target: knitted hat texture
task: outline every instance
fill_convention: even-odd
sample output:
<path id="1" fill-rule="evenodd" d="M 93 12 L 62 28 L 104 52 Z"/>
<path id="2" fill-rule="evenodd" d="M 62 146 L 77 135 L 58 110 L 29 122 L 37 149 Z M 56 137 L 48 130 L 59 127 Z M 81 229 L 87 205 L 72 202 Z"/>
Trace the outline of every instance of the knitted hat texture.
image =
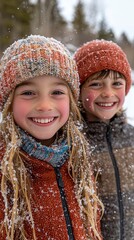
<path id="1" fill-rule="evenodd" d="M 0 110 L 2 110 L 3 106 L 7 99 L 10 93 L 16 86 L 22 82 L 34 77 L 45 75 L 50 75 L 58 77 L 66 81 L 69 85 L 76 100 L 78 99 L 79 95 L 79 78 L 76 64 L 71 55 L 65 46 L 60 42 L 53 38 L 47 38 L 43 36 L 37 35 L 31 35 L 24 39 L 21 39 L 15 42 L 9 47 L 7 48 L 2 57 L 0 63 Z"/>
<path id="2" fill-rule="evenodd" d="M 131 86 L 132 81 L 131 76 L 131 69 L 126 55 L 120 47 L 115 43 L 111 41 L 101 40 L 97 39 L 86 43 L 79 48 L 74 55 L 74 59 L 76 60 L 77 65 L 81 84 L 89 77 L 93 74 L 102 70 L 106 70 L 107 69 L 116 71 L 122 73 L 126 79 L 126 94 L 127 94 Z"/>

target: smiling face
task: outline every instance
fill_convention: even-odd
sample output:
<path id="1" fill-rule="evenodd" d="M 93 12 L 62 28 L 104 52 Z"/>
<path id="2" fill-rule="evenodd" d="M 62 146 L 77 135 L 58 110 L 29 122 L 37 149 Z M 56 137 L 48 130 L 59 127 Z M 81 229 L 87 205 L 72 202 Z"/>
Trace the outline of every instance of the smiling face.
<path id="1" fill-rule="evenodd" d="M 46 145 L 50 145 L 54 140 L 56 132 L 67 122 L 69 115 L 70 108 L 69 93 L 68 88 L 65 82 L 57 77 L 49 76 L 39 76 L 24 82 L 16 87 L 14 95 L 13 103 L 12 108 L 13 106 L 13 114 L 16 124 L 26 131 L 34 137 L 39 140 Z"/>
<path id="2" fill-rule="evenodd" d="M 113 72 L 111 70 L 109 75 L 108 75 L 104 78 L 97 78 L 89 79 L 82 85 L 81 90 L 81 98 L 83 106 L 86 112 L 87 118 L 90 121 L 94 121 L 99 119 L 105 122 L 107 122 L 121 109 L 125 99 L 125 92 L 126 82 L 124 78 L 122 78 L 118 73 L 115 79 Z"/>

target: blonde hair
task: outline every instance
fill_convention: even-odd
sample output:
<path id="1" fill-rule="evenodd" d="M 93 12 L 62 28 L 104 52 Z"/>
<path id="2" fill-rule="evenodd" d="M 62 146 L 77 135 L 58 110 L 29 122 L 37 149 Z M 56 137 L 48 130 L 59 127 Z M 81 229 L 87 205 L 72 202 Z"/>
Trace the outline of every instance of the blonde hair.
<path id="1" fill-rule="evenodd" d="M 9 97 L 5 105 L 2 113 L 3 117 L 3 121 L 0 125 L 0 130 L 5 142 L 5 152 L 3 158 L 1 162 L 1 174 L 2 172 L 1 189 L 2 195 L 4 199 L 5 209 L 5 217 L 1 227 L 5 228 L 8 240 L 12 240 L 17 239 L 22 240 L 27 239 L 23 224 L 23 221 L 29 218 L 31 225 L 33 233 L 33 239 L 37 240 L 35 230 L 30 201 L 30 184 L 27 172 L 22 159 L 22 154 L 19 148 L 19 134 L 15 125 L 14 120 L 12 115 L 11 106 L 13 98 L 13 92 Z M 68 168 L 69 173 L 73 180 L 75 185 L 75 189 L 76 197 L 78 201 L 80 208 L 81 217 L 82 217 L 85 229 L 86 229 L 87 239 L 94 239 L 98 240 L 102 239 L 99 231 L 98 224 L 100 220 L 98 217 L 98 213 L 102 211 L 103 213 L 103 206 L 101 202 L 98 198 L 96 193 L 96 189 L 95 182 L 93 178 L 92 172 L 89 160 L 89 156 L 88 152 L 90 151 L 88 144 L 81 130 L 81 117 L 80 113 L 73 96 L 69 89 L 70 99 L 70 116 L 68 121 L 65 126 L 67 133 L 68 144 L 71 145 L 70 152 Z M 12 191 L 8 192 L 10 188 Z"/>

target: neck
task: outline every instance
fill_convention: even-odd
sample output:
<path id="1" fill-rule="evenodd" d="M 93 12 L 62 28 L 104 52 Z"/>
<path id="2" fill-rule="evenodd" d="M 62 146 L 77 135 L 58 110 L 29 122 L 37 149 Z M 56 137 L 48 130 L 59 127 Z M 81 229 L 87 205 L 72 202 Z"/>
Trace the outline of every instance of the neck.
<path id="1" fill-rule="evenodd" d="M 22 150 L 26 152 L 29 155 L 40 160 L 46 161 L 54 167 L 58 167 L 62 166 L 68 157 L 69 155 L 69 146 L 68 146 L 66 138 L 63 137 L 59 139 L 56 138 L 52 145 L 50 146 L 49 147 L 38 142 L 31 136 L 27 133 L 21 129 L 19 129 L 19 130 L 21 137 L 21 146 Z"/>

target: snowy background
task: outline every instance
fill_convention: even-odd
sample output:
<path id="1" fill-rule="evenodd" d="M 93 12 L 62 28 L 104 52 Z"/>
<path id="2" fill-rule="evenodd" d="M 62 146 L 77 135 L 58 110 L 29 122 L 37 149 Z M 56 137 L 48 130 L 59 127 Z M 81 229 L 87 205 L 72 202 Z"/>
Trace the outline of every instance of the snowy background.
<path id="1" fill-rule="evenodd" d="M 134 127 L 134 84 L 126 97 L 124 105 L 124 109 L 126 109 L 128 120 L 128 122 L 132 124 Z"/>

